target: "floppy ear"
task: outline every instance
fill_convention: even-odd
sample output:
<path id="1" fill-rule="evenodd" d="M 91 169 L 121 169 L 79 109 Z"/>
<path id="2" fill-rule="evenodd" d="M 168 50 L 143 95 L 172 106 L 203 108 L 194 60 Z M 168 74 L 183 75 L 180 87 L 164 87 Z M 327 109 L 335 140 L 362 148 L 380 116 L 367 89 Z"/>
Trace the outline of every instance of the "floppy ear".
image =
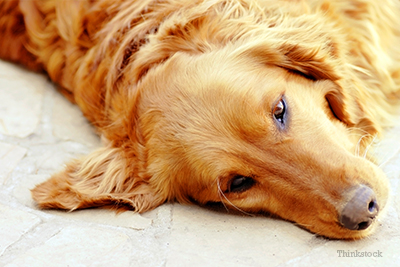
<path id="1" fill-rule="evenodd" d="M 99 149 L 85 157 L 81 159 L 70 162 L 62 172 L 54 175 L 48 180 L 38 185 L 31 191 L 33 198 L 41 208 L 54 208 L 71 210 L 100 206 L 127 207 L 133 209 L 138 212 L 143 212 L 154 208 L 162 204 L 166 199 L 154 189 L 150 185 L 148 180 L 139 178 L 137 174 L 138 170 L 138 164 L 134 157 L 126 157 L 122 148 L 105 147 Z"/>
<path id="2" fill-rule="evenodd" d="M 291 44 L 287 42 L 283 42 L 276 47 L 265 41 L 260 42 L 237 50 L 237 56 L 245 56 L 253 58 L 254 60 L 263 64 L 274 65 L 288 70 L 313 80 L 319 80 L 328 79 L 334 81 L 338 80 L 340 76 L 338 68 L 337 59 L 333 56 L 330 47 L 324 47 L 305 45 Z"/>
<path id="3" fill-rule="evenodd" d="M 308 47 L 304 47 L 300 45 L 283 44 L 279 49 L 283 56 L 280 61 L 275 62 L 275 65 L 286 69 L 291 70 L 304 76 L 311 79 L 316 80 L 328 79 L 334 81 L 339 79 L 338 70 L 334 68 L 337 64 L 333 61 L 337 61 L 330 55 L 330 51 L 327 51 L 321 47 L 316 48 L 312 49 Z"/>

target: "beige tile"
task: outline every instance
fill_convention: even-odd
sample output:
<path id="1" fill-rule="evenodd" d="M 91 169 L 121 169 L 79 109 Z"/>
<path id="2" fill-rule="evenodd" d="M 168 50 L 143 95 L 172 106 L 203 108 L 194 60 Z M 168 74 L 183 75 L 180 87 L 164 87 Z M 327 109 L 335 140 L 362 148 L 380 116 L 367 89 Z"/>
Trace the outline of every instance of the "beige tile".
<path id="1" fill-rule="evenodd" d="M 52 173 L 62 170 L 64 165 L 74 158 L 82 156 L 90 152 L 90 150 L 84 145 L 79 143 L 71 142 L 57 142 L 45 144 L 40 144 L 32 143 L 27 154 L 22 166 L 20 166 L 21 171 L 33 174 L 44 172 L 53 174 Z"/>
<path id="2" fill-rule="evenodd" d="M 25 148 L 14 145 L 1 142 L 0 143 L 0 184 L 4 183 L 7 179 L 9 175 L 14 169 L 20 161 L 25 155 L 27 151 Z"/>
<path id="3" fill-rule="evenodd" d="M 26 137 L 34 132 L 40 120 L 43 95 L 45 87 L 49 85 L 45 76 L 35 74 L 14 65 L 0 61 L 0 77 L 1 81 L 0 92 L 0 115 L 0 133 L 11 136 L 22 138 Z"/>
<path id="4" fill-rule="evenodd" d="M 265 217 L 254 217 L 226 214 L 207 210 L 199 207 L 175 205 L 173 211 L 173 218 L 170 245 L 170 252 L 168 256 L 167 266 L 275 266 L 288 260 L 308 253 L 312 249 L 307 243 L 313 236 L 290 223 Z"/>
<path id="5" fill-rule="evenodd" d="M 56 266 L 129 266 L 130 259 L 132 251 L 129 242 L 129 236 L 119 232 L 97 227 L 75 227 L 66 225 L 59 233 L 50 239 L 20 255 L 11 263 L 5 266 L 31 266 L 29 267 Z"/>
<path id="6" fill-rule="evenodd" d="M 40 223 L 40 219 L 36 216 L 30 213 L 13 208 L 0 204 L 0 257 L 7 248 L 7 247 L 16 242 L 26 233 Z"/>
<path id="7" fill-rule="evenodd" d="M 48 175 L 34 175 L 30 174 L 28 175 L 18 174 L 17 177 L 18 183 L 14 186 L 13 193 L 13 197 L 21 204 L 25 206 L 30 208 L 35 209 L 37 208 L 31 196 L 30 190 L 34 188 L 36 184 L 38 184 L 44 181 L 48 178 Z"/>
<path id="8" fill-rule="evenodd" d="M 73 141 L 84 144 L 91 147 L 96 146 L 100 144 L 98 135 L 96 135 L 94 127 L 83 116 L 81 112 L 76 105 L 74 105 L 66 100 L 61 94 L 56 94 L 54 97 L 54 104 L 52 121 L 53 129 L 53 135 L 63 140 Z"/>
<path id="9" fill-rule="evenodd" d="M 139 214 L 132 211 L 128 211 L 117 214 L 115 211 L 104 209 L 99 208 L 97 209 L 80 210 L 72 212 L 58 211 L 54 210 L 46 211 L 46 213 L 55 215 L 63 218 L 89 222 L 93 223 L 123 227 L 129 228 L 137 230 L 142 230 L 147 228 L 151 226 L 152 220 L 144 217 Z"/>

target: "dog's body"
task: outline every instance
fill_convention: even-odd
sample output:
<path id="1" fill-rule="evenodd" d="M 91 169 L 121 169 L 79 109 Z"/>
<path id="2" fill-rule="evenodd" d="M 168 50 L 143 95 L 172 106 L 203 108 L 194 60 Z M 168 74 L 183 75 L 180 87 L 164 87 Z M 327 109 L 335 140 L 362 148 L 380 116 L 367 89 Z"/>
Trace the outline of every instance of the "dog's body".
<path id="1" fill-rule="evenodd" d="M 74 209 L 115 204 L 127 205 L 139 212 L 151 209 L 167 201 L 194 202 L 201 204 L 216 202 L 247 212 L 268 212 L 297 223 L 314 232 L 328 237 L 355 239 L 368 235 L 378 211 L 384 207 L 388 196 L 388 186 L 384 174 L 365 157 L 372 140 L 389 122 L 390 113 L 399 95 L 400 77 L 400 9 L 397 0 L 340 0 L 336 1 L 298 0 L 164 0 L 128 0 L 70 1 L 50 0 L 24 1 L 13 0 L 0 2 L 0 57 L 23 64 L 34 70 L 45 70 L 70 100 L 77 103 L 85 115 L 108 142 L 106 146 L 81 159 L 69 163 L 66 169 L 32 190 L 33 197 L 42 208 Z"/>

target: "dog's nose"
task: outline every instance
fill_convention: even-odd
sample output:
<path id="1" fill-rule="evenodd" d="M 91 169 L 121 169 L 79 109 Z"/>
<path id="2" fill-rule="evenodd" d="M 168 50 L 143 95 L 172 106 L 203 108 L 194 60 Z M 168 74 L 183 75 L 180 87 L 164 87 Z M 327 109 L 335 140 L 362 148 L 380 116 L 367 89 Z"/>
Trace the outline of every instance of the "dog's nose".
<path id="1" fill-rule="evenodd" d="M 368 186 L 363 185 L 353 191 L 353 195 L 344 207 L 340 215 L 340 223 L 346 228 L 352 230 L 363 230 L 369 227 L 374 219 L 377 215 L 379 211 L 379 208 L 374 191 Z"/>

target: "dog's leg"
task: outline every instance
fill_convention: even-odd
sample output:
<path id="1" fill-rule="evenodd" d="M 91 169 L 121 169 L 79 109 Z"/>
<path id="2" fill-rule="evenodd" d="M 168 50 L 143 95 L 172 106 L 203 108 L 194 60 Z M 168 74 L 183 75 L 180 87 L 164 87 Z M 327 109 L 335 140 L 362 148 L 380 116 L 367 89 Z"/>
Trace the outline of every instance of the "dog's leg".
<path id="1" fill-rule="evenodd" d="M 62 172 L 54 175 L 48 180 L 36 186 L 32 191 L 33 198 L 41 208 L 54 208 L 72 210 L 100 206 L 128 207 L 136 211 L 141 212 L 152 209 L 166 201 L 164 197 L 153 189 L 146 179 L 137 176 L 138 166 L 131 157 L 127 158 L 121 148 L 104 147 L 81 159 L 70 162 Z"/>

